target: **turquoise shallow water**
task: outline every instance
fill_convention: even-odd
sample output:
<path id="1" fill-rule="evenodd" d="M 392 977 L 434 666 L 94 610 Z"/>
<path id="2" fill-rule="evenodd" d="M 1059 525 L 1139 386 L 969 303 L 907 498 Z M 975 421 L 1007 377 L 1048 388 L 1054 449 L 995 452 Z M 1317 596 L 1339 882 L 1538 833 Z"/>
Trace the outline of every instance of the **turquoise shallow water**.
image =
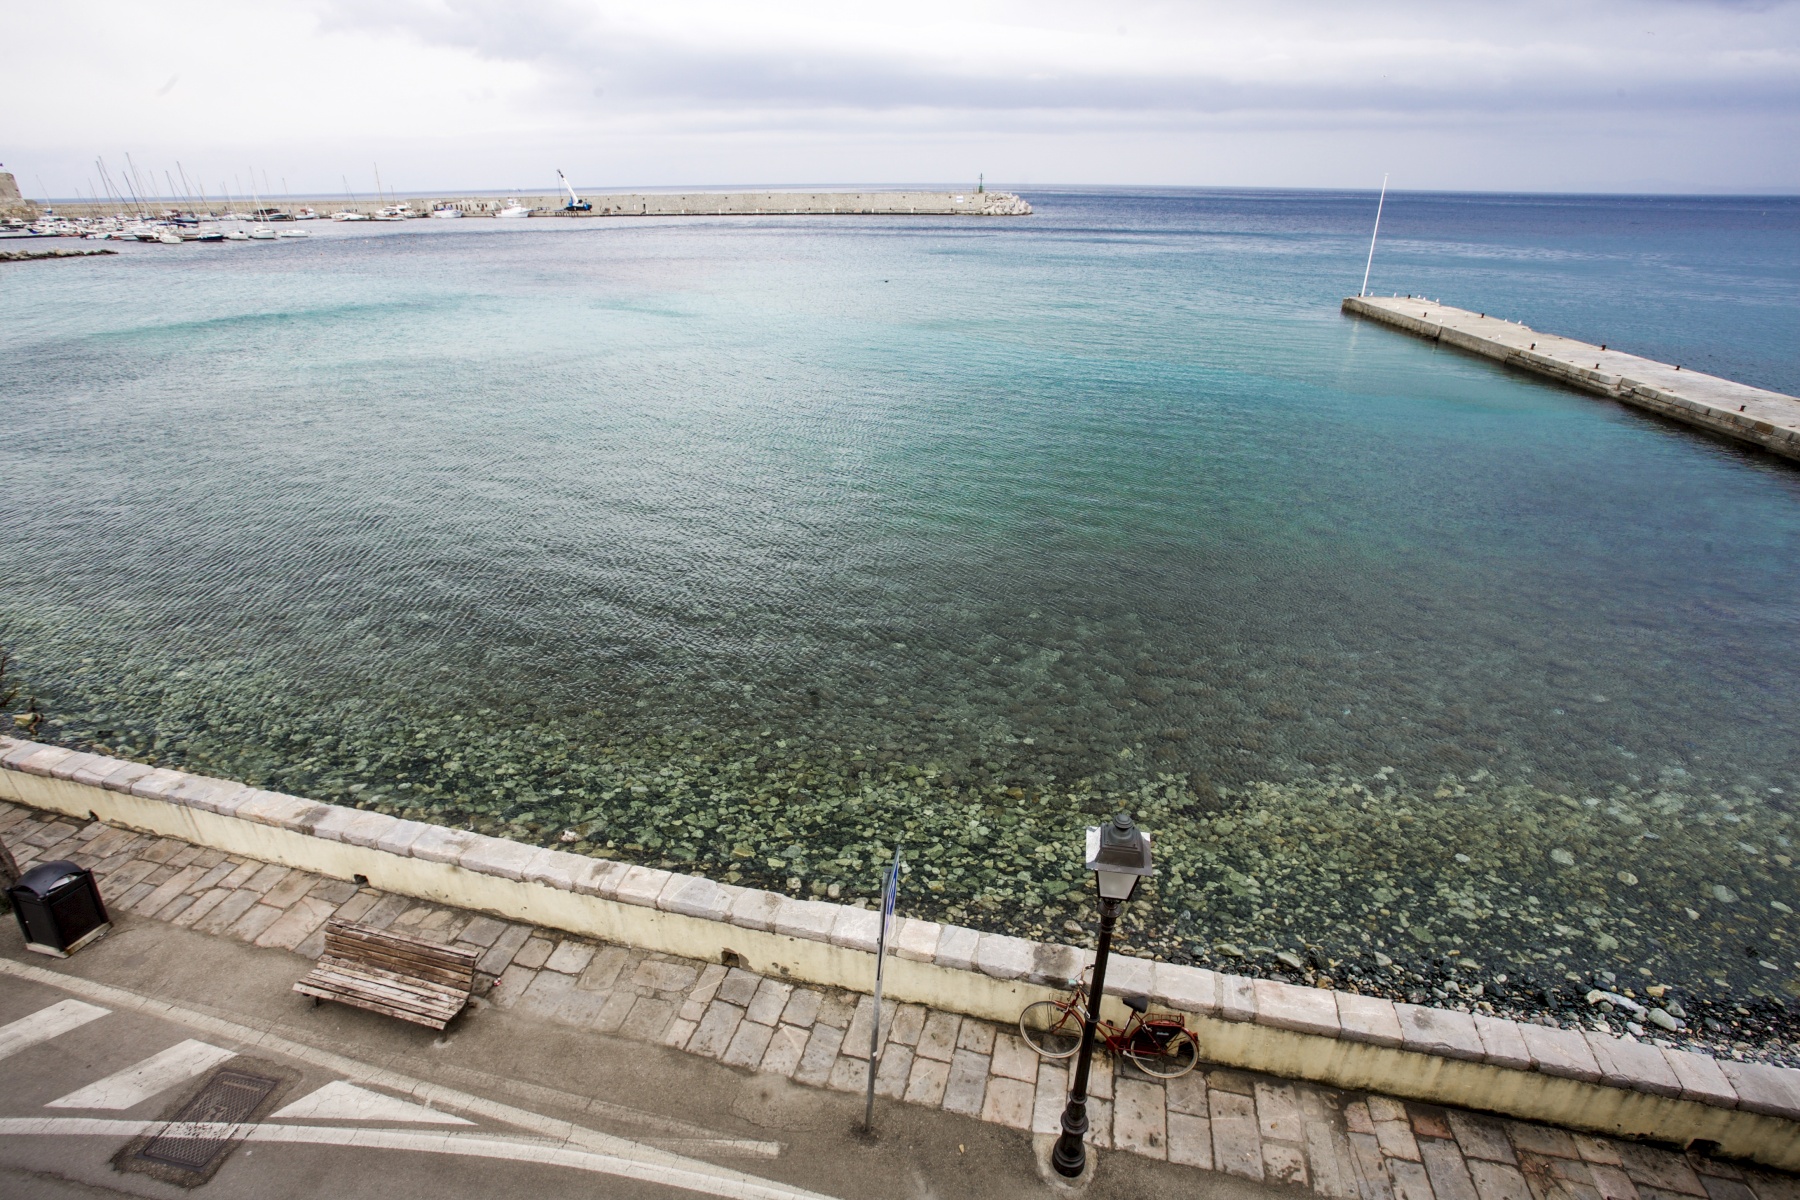
<path id="1" fill-rule="evenodd" d="M 1597 969 L 1738 995 L 1790 995 L 1796 975 L 1794 797 L 1800 794 L 1800 475 L 1792 467 L 1339 315 L 1362 274 L 1368 199 L 1322 193 L 1033 193 L 1038 216 L 1012 221 L 790 219 L 325 227 L 306 243 L 135 248 L 110 260 L 14 266 L 0 276 L 0 641 L 49 718 L 44 735 L 352 803 L 650 862 L 801 892 L 864 896 L 896 839 L 908 850 L 912 910 L 1056 936 L 1086 914 L 1075 860 L 1079 825 L 1122 803 L 1158 832 L 1164 867 L 1132 936 L 1139 947 L 1206 961 L 1296 953 L 1309 973 L 1367 972 L 1392 957 L 1402 991 L 1464 956 L 1539 990 Z M 1398 196 L 1389 206 L 1372 289 L 1418 293 L 1791 392 L 1800 391 L 1800 202 Z"/>

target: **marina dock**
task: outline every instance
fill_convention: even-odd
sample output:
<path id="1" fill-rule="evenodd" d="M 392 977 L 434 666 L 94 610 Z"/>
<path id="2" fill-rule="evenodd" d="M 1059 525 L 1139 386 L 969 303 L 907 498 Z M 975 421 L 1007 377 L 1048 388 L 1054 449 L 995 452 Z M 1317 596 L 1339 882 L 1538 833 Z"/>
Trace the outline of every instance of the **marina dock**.
<path id="1" fill-rule="evenodd" d="M 1363 296 L 1345 298 L 1342 310 L 1596 394 L 1736 440 L 1750 443 L 1790 459 L 1800 460 L 1800 399 L 1619 351 L 1533 330 L 1522 324 L 1420 298 Z"/>

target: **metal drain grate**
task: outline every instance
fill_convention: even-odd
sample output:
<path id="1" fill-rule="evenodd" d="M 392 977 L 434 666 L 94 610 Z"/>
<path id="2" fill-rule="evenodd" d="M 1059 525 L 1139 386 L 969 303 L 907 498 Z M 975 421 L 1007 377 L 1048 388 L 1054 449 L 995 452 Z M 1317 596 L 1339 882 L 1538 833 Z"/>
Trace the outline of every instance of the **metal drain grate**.
<path id="1" fill-rule="evenodd" d="M 173 1123 L 214 1123 L 228 1125 L 243 1121 L 252 1114 L 278 1084 L 278 1080 L 234 1070 L 221 1070 L 173 1119 Z M 204 1172 L 233 1145 L 230 1139 L 219 1137 L 181 1137 L 164 1134 L 152 1138 L 138 1153 L 139 1158 L 196 1172 Z"/>

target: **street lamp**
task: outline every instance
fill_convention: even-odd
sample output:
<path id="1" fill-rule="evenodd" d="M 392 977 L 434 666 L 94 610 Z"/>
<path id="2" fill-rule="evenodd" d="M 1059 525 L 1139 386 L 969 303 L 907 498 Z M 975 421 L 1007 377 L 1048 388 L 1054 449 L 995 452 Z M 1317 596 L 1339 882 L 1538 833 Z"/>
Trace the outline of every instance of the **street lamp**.
<path id="1" fill-rule="evenodd" d="M 1129 814 L 1121 812 L 1107 825 L 1086 830 L 1086 868 L 1094 873 L 1102 903 L 1100 932 L 1074 1081 L 1061 1120 L 1061 1132 L 1052 1154 L 1052 1166 L 1062 1177 L 1075 1178 L 1081 1175 L 1086 1165 L 1084 1138 L 1089 1126 L 1086 1109 L 1089 1072 L 1113 931 L 1123 902 L 1129 899 L 1141 878 L 1153 875 L 1150 836 L 1137 828 Z"/>

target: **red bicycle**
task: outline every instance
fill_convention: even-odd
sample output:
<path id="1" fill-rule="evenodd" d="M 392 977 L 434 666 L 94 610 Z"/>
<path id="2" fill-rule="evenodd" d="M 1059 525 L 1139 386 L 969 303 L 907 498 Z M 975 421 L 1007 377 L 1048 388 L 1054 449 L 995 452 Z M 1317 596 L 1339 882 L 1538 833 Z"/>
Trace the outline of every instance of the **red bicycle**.
<path id="1" fill-rule="evenodd" d="M 1178 1078 L 1192 1070 L 1198 1062 L 1198 1042 L 1181 1017 L 1172 1013 L 1148 1016 L 1148 1000 L 1140 996 L 1121 997 L 1131 1014 L 1123 1028 L 1101 1018 L 1096 1024 L 1096 1037 L 1112 1052 L 1125 1058 L 1149 1075 L 1164 1079 Z M 1019 1020 L 1020 1035 L 1044 1059 L 1071 1058 L 1079 1049 L 1087 1013 L 1087 988 L 1078 982 L 1066 999 L 1039 1001 L 1025 1007 Z"/>

